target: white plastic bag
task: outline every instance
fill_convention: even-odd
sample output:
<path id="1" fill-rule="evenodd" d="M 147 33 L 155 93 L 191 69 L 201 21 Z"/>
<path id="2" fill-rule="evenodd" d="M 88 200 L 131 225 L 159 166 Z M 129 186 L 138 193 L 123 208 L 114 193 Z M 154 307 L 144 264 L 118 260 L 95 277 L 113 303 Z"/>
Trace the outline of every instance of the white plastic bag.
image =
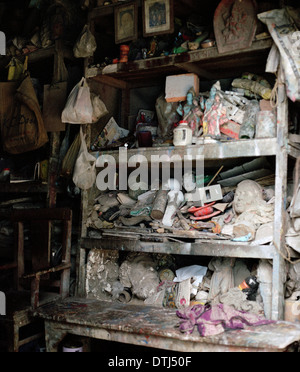
<path id="1" fill-rule="evenodd" d="M 94 53 L 97 48 L 97 45 L 96 40 L 94 36 L 91 32 L 88 25 L 85 25 L 78 39 L 75 44 L 73 49 L 74 55 L 77 58 L 85 58 L 93 56 Z"/>
<path id="2" fill-rule="evenodd" d="M 90 90 L 85 78 L 82 78 L 80 82 L 74 87 L 69 96 L 66 104 L 64 109 L 62 113 L 62 122 L 72 124 L 89 124 L 93 122 L 93 106 L 92 104 Z"/>
<path id="3" fill-rule="evenodd" d="M 100 119 L 101 118 L 109 113 L 104 103 L 100 98 L 98 95 L 92 93 L 91 96 L 92 103 L 93 109 L 93 117 L 92 121 L 93 123 L 97 123 Z"/>
<path id="4" fill-rule="evenodd" d="M 181 282 L 191 278 L 195 278 L 199 283 L 201 283 L 204 276 L 206 275 L 208 268 L 197 265 L 194 265 L 190 266 L 181 268 L 176 271 L 176 277 L 173 282 Z"/>
<path id="5" fill-rule="evenodd" d="M 81 126 L 80 130 L 81 142 L 81 146 L 77 160 L 75 166 L 73 176 L 73 181 L 76 186 L 83 190 L 87 190 L 91 188 L 95 184 L 96 178 L 96 158 L 88 152 L 87 147 L 85 140 L 85 135 L 84 135 Z"/>

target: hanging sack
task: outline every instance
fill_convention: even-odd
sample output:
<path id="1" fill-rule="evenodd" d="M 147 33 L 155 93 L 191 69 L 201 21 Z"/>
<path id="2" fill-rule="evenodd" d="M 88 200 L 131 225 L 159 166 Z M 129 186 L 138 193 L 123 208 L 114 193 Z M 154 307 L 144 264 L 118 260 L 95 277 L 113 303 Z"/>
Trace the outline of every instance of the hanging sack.
<path id="1" fill-rule="evenodd" d="M 53 80 L 51 84 L 44 86 L 43 113 L 43 117 L 45 128 L 47 132 L 60 132 L 66 130 L 66 125 L 62 121 L 61 116 L 66 103 L 67 98 L 68 78 L 68 72 L 64 62 L 62 50 L 56 50 L 57 56 L 57 66 L 54 72 Z"/>
<path id="2" fill-rule="evenodd" d="M 93 56 L 93 55 L 97 48 L 97 45 L 96 40 L 94 36 L 91 32 L 88 25 L 85 25 L 76 42 L 73 49 L 74 55 L 77 58 L 87 58 Z"/>
<path id="3" fill-rule="evenodd" d="M 85 140 L 86 135 L 84 135 L 81 126 L 80 130 L 81 146 L 78 157 L 76 161 L 73 176 L 73 181 L 76 186 L 83 190 L 87 190 L 91 188 L 95 184 L 96 178 L 96 158 L 88 152 L 87 146 Z"/>
<path id="4" fill-rule="evenodd" d="M 4 130 L 4 127 L 8 126 L 12 119 L 14 108 L 15 95 L 20 84 L 20 83 L 24 78 L 27 69 L 28 63 L 28 57 L 26 57 L 25 62 L 21 63 L 18 59 L 13 58 L 8 66 L 9 70 L 7 82 L 0 82 L 0 100 L 1 104 L 0 107 L 0 124 L 1 134 Z"/>
<path id="5" fill-rule="evenodd" d="M 72 176 L 75 164 L 81 145 L 81 141 L 80 134 L 78 134 L 74 140 L 63 160 L 61 170 L 61 177 L 63 177 L 68 178 Z"/>
<path id="6" fill-rule="evenodd" d="M 93 122 L 93 107 L 91 99 L 90 91 L 89 87 L 85 78 L 82 78 L 80 82 L 74 87 L 69 96 L 66 104 L 64 109 L 62 113 L 62 122 L 72 124 L 89 124 Z"/>
<path id="7" fill-rule="evenodd" d="M 29 74 L 26 74 L 26 76 L 15 93 L 14 98 L 12 114 L 10 120 L 8 120 L 1 126 L 1 130 L 3 146 L 3 150 L 11 154 L 20 154 L 39 149 L 48 142 L 48 137 L 44 125 L 42 115 L 37 97 Z"/>
<path id="8" fill-rule="evenodd" d="M 1 101 L 0 110 L 0 123 L 1 133 L 3 136 L 5 128 L 4 130 L 4 128 L 8 126 L 12 118 L 13 111 L 14 107 L 14 97 L 18 88 L 19 84 L 18 82 L 14 82 L 10 81 L 8 82 L 0 82 L 0 103 Z"/>
<path id="9" fill-rule="evenodd" d="M 66 127 L 65 123 L 62 123 L 61 116 L 63 109 L 64 109 L 67 97 L 67 82 L 62 82 L 58 83 L 55 83 L 44 86 L 44 95 L 43 116 L 46 132 L 60 132 L 65 131 Z"/>

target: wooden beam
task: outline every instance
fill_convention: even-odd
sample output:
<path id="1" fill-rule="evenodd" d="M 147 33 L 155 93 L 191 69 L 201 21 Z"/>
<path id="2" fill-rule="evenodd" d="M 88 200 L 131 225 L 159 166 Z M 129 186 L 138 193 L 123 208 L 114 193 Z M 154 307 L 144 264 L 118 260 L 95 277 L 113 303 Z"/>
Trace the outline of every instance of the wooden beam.
<path id="1" fill-rule="evenodd" d="M 82 238 L 80 244 L 81 248 L 90 249 L 108 249 L 132 252 L 161 253 L 182 255 L 199 256 L 233 257 L 246 258 L 255 258 L 272 259 L 276 253 L 274 246 L 258 245 L 250 245 L 247 243 L 237 243 L 229 241 L 219 240 L 200 240 L 196 239 L 195 243 L 179 242 L 149 242 L 137 240 L 121 238 L 114 238 L 96 239 L 86 238 Z"/>
<path id="2" fill-rule="evenodd" d="M 120 80 L 110 76 L 104 75 L 98 75 L 92 78 L 94 80 L 105 85 L 106 85 L 119 89 L 124 89 L 124 90 L 128 89 L 128 84 L 124 81 Z"/>
<path id="3" fill-rule="evenodd" d="M 215 80 L 215 75 L 210 73 L 207 71 L 201 68 L 194 63 L 176 63 L 175 66 L 184 70 L 189 73 L 194 73 L 200 77 L 205 78 L 209 80 Z"/>
<path id="4" fill-rule="evenodd" d="M 36 221 L 45 220 L 71 220 L 72 216 L 72 211 L 68 208 L 47 208 L 45 209 L 32 209 L 20 210 L 16 210 L 12 211 L 11 220 L 15 222 L 26 221 L 32 220 L 30 221 L 38 220 Z"/>

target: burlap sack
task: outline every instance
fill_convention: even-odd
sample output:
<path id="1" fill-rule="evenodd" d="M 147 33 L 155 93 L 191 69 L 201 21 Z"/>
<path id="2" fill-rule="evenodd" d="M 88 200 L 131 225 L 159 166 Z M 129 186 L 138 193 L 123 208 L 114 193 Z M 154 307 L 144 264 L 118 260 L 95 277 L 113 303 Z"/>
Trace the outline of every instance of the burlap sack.
<path id="1" fill-rule="evenodd" d="M 37 97 L 29 75 L 27 75 L 21 83 L 15 94 L 14 94 L 11 114 L 8 114 L 10 110 L 8 107 L 6 111 L 6 119 L 1 122 L 1 132 L 3 148 L 5 151 L 11 154 L 20 154 L 35 150 L 40 148 L 48 142 L 48 136 L 44 126 L 42 115 Z"/>

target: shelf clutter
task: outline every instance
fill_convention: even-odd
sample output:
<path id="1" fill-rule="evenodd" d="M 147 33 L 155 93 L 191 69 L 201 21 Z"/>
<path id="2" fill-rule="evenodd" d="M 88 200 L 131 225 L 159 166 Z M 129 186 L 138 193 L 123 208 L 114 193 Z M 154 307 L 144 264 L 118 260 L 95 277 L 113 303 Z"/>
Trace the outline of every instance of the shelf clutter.
<path id="1" fill-rule="evenodd" d="M 66 325 L 83 336 L 109 338 L 111 331 L 117 340 L 139 343 L 134 326 L 122 324 L 122 312 L 141 326 L 140 337 L 150 330 L 142 325 L 143 313 L 153 317 L 153 327 L 169 316 L 168 324 L 177 325 L 170 334 L 174 339 L 189 341 L 191 349 L 208 336 L 218 336 L 230 329 L 245 328 L 245 324 L 266 325 L 270 331 L 278 318 L 299 322 L 299 317 L 289 311 L 300 299 L 299 253 L 300 249 L 299 145 L 295 141 L 299 132 L 297 105 L 300 95 L 294 80 L 299 61 L 292 52 L 298 49 L 293 34 L 298 35 L 299 9 L 288 7 L 278 9 L 270 2 L 222 0 L 216 8 L 203 2 L 200 15 L 198 2 L 181 0 L 96 2 L 91 0 L 77 1 L 61 0 L 51 2 L 33 0 L 28 2 L 27 15 L 35 21 L 35 27 L 25 21 L 24 38 L 10 29 L 6 56 L 0 59 L 1 71 L 0 98 L 8 104 L 0 108 L 1 149 L 0 178 L 0 262 L 10 258 L 14 232 L 8 220 L 11 209 L 44 208 L 46 198 L 52 208 L 56 203 L 56 194 L 62 190 L 61 204 L 71 203 L 80 215 L 82 226 L 81 239 L 73 234 L 70 294 L 84 297 L 69 304 L 58 303 L 36 311 L 35 315 L 45 319 L 49 350 L 64 334 Z M 60 246 L 52 246 L 52 262 L 60 260 Z M 153 335 L 162 342 L 160 331 L 152 329 Z M 272 23 L 285 32 L 274 33 Z M 288 116 L 289 105 L 293 107 L 294 115 Z M 97 315 L 90 319 L 89 308 Z M 219 326 L 220 318 L 227 327 Z M 182 351 L 184 344 L 174 348 Z M 21 193 L 27 197 L 11 195 Z M 238 316 L 241 322 L 233 322 Z"/>
<path id="2" fill-rule="evenodd" d="M 119 191 L 97 194 L 94 205 L 90 211 L 86 222 L 87 236 L 90 240 L 88 257 L 86 290 L 88 296 L 99 300 L 128 301 L 139 299 L 150 305 L 165 307 L 185 308 L 198 303 L 229 301 L 240 310 L 246 304 L 254 311 L 261 312 L 271 318 L 271 297 L 267 294 L 272 292 L 272 265 L 262 258 L 267 257 L 267 246 L 273 246 L 274 208 L 274 175 L 266 158 L 259 158 L 226 172 L 218 172 L 218 184 L 198 189 L 198 202 L 188 199 L 196 187 L 196 174 L 190 174 L 190 183 L 186 182 L 186 188 L 192 185 L 191 189 L 180 191 L 178 179 L 169 179 L 165 188 L 157 191 L 130 191 L 129 194 Z M 179 258 L 174 259 L 175 247 L 191 243 L 207 245 L 206 256 L 212 254 L 215 241 L 220 244 L 219 255 L 228 257 L 215 257 L 203 267 L 204 273 L 199 280 L 193 273 L 193 266 L 186 267 L 187 278 L 174 281 L 177 271 L 184 270 Z M 248 277 L 255 274 L 259 279 L 261 295 L 265 296 L 258 303 L 245 297 L 240 304 L 238 298 L 243 294 L 237 287 Z M 258 265 L 248 268 L 245 259 L 252 247 L 260 246 L 262 252 L 255 257 L 260 258 Z M 131 244 L 133 248 L 136 243 L 143 242 L 148 244 L 149 249 L 140 247 L 140 254 L 134 250 L 124 258 L 115 248 L 122 250 Z M 246 252 L 244 258 L 231 258 L 222 246 L 223 242 Z M 145 253 L 160 243 L 162 254 Z M 235 278 L 233 272 L 242 271 L 240 278 Z M 91 249 L 98 244 L 107 250 Z M 249 179 L 249 175 L 260 178 L 256 181 Z M 294 289 L 285 293 L 287 298 L 291 295 Z M 210 175 L 207 182 L 213 181 L 214 177 Z M 291 265 L 291 273 L 298 266 Z M 99 275 L 99 264 L 104 268 Z M 184 254 L 184 248 L 176 253 Z M 108 238 L 111 243 L 103 245 Z M 234 257 L 240 257 L 236 250 Z M 223 194 L 222 189 L 228 191 Z M 162 255 L 168 251 L 169 255 Z M 252 244 L 246 247 L 245 243 Z"/>
<path id="3" fill-rule="evenodd" d="M 81 246 L 88 249 L 87 280 L 84 285 L 89 297 L 117 301 L 139 300 L 162 307 L 168 307 L 168 295 L 174 307 L 186 307 L 198 300 L 203 303 L 215 297 L 210 292 L 216 289 L 216 302 L 220 302 L 220 294 L 226 293 L 236 305 L 241 291 L 237 289 L 240 283 L 231 284 L 222 292 L 215 282 L 203 290 L 195 277 L 189 277 L 186 282 L 174 283 L 177 271 L 183 268 L 183 264 L 178 261 L 167 274 L 173 279 L 169 282 L 159 277 L 159 255 L 193 252 L 192 263 L 197 255 L 217 256 L 203 266 L 209 269 L 209 276 L 229 273 L 242 258 L 256 257 L 256 263 L 243 278 L 264 273 L 265 277 L 259 279 L 262 311 L 269 318 L 274 315 L 274 303 L 265 295 L 273 291 L 274 267 L 265 260 L 282 253 L 291 265 L 287 280 L 297 265 L 290 258 L 298 256 L 297 243 L 285 240 L 285 251 L 280 253 L 274 238 L 274 223 L 280 219 L 275 215 L 276 205 L 275 195 L 278 172 L 265 156 L 278 157 L 278 131 L 282 131 L 282 108 L 276 99 L 279 84 L 284 80 L 283 74 L 276 80 L 273 75 L 278 66 L 275 60 L 279 57 L 272 48 L 267 38 L 263 45 L 258 41 L 241 48 L 240 66 L 234 49 L 225 56 L 213 44 L 207 53 L 200 48 L 195 51 L 182 51 L 182 56 L 157 56 L 151 61 L 137 59 L 122 63 L 90 67 L 87 71 L 88 77 L 98 83 L 122 89 L 127 93 L 142 86 L 140 79 L 145 79 L 145 86 L 151 86 L 146 78 L 157 72 L 164 93 L 151 99 L 155 102 L 152 109 L 140 107 L 126 129 L 113 117 L 107 118 L 98 134 L 91 138 L 91 148 L 98 171 L 95 176 L 95 185 L 89 189 L 88 200 L 85 204 L 84 235 Z M 166 164 L 175 153 L 183 163 L 184 155 L 206 155 L 203 159 L 210 164 L 209 175 L 192 170 L 188 173 L 176 173 L 176 161 L 171 176 L 166 171 Z M 241 74 L 234 76 L 234 64 L 238 71 L 249 63 L 249 54 L 260 55 L 261 50 L 268 53 L 259 74 L 246 70 Z M 148 263 L 142 278 L 147 278 L 144 290 L 150 285 L 148 296 L 140 294 L 134 284 L 141 285 L 141 277 L 124 280 L 123 271 L 137 276 L 142 271 L 135 268 L 140 260 Z M 143 178 L 142 165 L 151 168 L 151 155 L 160 157 L 161 168 L 158 179 Z M 208 65 L 213 59 L 214 67 L 221 67 L 224 60 L 232 66 L 229 80 L 219 79 L 218 73 L 212 78 Z M 105 159 L 110 159 L 114 164 L 109 191 L 101 193 L 104 176 L 109 171 L 109 167 L 104 170 Z M 286 204 L 284 213 L 289 213 L 295 197 L 292 178 L 289 173 Z M 107 279 L 106 264 L 102 276 L 97 270 L 99 262 L 106 263 L 114 277 Z M 126 166 L 132 167 L 125 182 L 122 177 L 125 153 L 128 157 Z M 237 167 L 228 165 L 227 159 L 240 158 Z M 136 187 L 126 191 L 118 187 L 130 183 Z M 296 287 L 287 292 L 283 296 L 288 299 Z M 224 266 L 221 270 L 213 266 L 215 262 Z M 168 67 L 174 68 L 172 75 L 166 71 Z M 128 250 L 132 252 L 124 257 L 123 253 Z M 188 72 L 179 73 L 178 67 Z M 205 84 L 208 77 L 212 84 Z M 136 160 L 130 164 L 130 156 Z M 257 306 L 255 301 L 248 306 Z M 222 247 L 226 247 L 222 258 Z M 199 74 L 191 72 L 199 69 Z"/>

